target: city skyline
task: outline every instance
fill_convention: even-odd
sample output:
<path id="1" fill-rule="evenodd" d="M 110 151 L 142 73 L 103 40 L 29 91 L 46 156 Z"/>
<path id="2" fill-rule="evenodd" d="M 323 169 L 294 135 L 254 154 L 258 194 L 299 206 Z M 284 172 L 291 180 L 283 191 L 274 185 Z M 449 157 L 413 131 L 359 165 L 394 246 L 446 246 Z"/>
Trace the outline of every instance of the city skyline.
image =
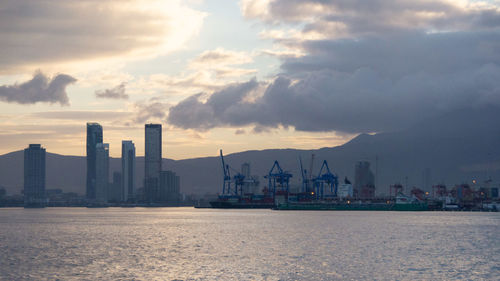
<path id="1" fill-rule="evenodd" d="M 0 0 L 0 280 L 402 280 L 496 280 L 500 274 L 500 57 L 500 0 L 41 0 Z"/>

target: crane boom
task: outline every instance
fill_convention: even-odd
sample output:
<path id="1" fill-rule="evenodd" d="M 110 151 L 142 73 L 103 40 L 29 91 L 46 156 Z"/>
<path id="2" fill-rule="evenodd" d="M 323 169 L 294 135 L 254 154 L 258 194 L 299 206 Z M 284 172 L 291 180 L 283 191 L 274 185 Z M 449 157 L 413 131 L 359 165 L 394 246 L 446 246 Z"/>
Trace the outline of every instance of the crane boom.
<path id="1" fill-rule="evenodd" d="M 312 180 L 313 171 L 313 167 L 315 156 L 314 152 L 311 156 L 311 160 L 309 170 L 309 180 Z"/>
<path id="2" fill-rule="evenodd" d="M 224 174 L 225 178 L 227 176 L 226 167 L 224 160 L 223 153 L 222 149 L 220 149 L 220 155 L 222 164 L 223 172 L 224 170 Z"/>
<path id="3" fill-rule="evenodd" d="M 224 177 L 223 180 L 223 189 L 222 194 L 230 193 L 231 187 L 231 178 L 229 168 L 229 166 L 225 164 L 222 149 L 220 151 L 221 162 L 223 170 Z"/>

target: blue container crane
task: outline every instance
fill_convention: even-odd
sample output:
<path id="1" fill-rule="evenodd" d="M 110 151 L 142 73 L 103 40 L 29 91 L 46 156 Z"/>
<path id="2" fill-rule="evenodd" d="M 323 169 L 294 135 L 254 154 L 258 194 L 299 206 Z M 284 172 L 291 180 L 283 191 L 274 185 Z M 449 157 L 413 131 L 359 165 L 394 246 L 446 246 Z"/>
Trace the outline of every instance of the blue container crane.
<path id="1" fill-rule="evenodd" d="M 233 175 L 234 189 L 234 194 L 242 196 L 243 194 L 243 187 L 245 183 L 245 176 L 236 170 L 230 167 L 235 173 L 234 177 Z"/>
<path id="2" fill-rule="evenodd" d="M 318 175 L 319 176 L 313 179 L 314 186 L 316 190 L 316 197 L 322 199 L 324 198 L 324 189 L 325 185 L 329 186 L 330 188 L 330 192 L 332 193 L 333 197 L 337 197 L 338 177 L 330 171 L 328 164 L 326 160 L 324 160 Z"/>
<path id="3" fill-rule="evenodd" d="M 221 161 L 223 169 L 224 174 L 223 183 L 223 188 L 222 195 L 224 196 L 243 195 L 243 186 L 245 182 L 245 176 L 225 163 L 222 150 L 221 148 L 220 153 Z M 235 172 L 235 176 L 231 177 L 230 169 Z M 232 185 L 234 187 L 232 190 Z"/>
<path id="4" fill-rule="evenodd" d="M 269 179 L 269 187 L 272 192 L 273 192 L 273 196 L 275 195 L 277 191 L 283 191 L 287 193 L 288 195 L 289 189 L 289 180 L 292 176 L 292 174 L 282 170 L 277 160 L 274 163 L 274 164 L 270 170 L 268 175 L 264 177 Z"/>
<path id="5" fill-rule="evenodd" d="M 223 188 L 222 195 L 229 194 L 230 194 L 231 190 L 231 178 L 230 174 L 229 165 L 226 165 L 224 159 L 222 150 L 221 148 L 220 153 L 221 161 L 224 175 L 223 180 Z"/>

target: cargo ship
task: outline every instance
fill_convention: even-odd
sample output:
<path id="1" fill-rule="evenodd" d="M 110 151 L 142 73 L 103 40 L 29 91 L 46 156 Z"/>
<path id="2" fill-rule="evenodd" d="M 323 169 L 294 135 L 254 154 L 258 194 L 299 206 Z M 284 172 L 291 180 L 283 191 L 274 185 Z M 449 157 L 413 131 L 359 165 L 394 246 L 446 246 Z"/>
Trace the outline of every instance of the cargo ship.
<path id="1" fill-rule="evenodd" d="M 209 203 L 212 208 L 233 209 L 272 209 L 275 205 L 272 197 L 264 195 L 252 195 L 250 194 L 246 196 L 232 196 L 230 195 L 220 196 L 217 200 L 209 202 Z"/>
<path id="2" fill-rule="evenodd" d="M 278 210 L 323 210 L 356 211 L 425 211 L 429 210 L 428 204 L 406 196 L 402 194 L 398 194 L 395 201 L 388 200 L 385 202 L 364 202 L 360 200 L 356 201 L 347 200 L 345 201 L 312 201 L 308 202 L 292 201 L 282 202 L 276 205 L 273 209 Z"/>

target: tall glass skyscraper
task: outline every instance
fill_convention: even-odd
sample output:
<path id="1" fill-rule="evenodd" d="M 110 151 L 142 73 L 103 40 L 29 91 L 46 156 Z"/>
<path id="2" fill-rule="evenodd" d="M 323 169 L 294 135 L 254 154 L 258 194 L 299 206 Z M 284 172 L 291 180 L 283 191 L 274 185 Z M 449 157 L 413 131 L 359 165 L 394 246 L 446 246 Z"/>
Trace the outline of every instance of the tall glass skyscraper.
<path id="1" fill-rule="evenodd" d="M 95 188 L 96 198 L 95 198 L 98 203 L 107 203 L 108 199 L 107 199 L 109 180 L 109 144 L 105 143 L 97 143 L 96 146 L 96 163 L 95 161 L 96 173 Z"/>
<path id="2" fill-rule="evenodd" d="M 46 150 L 39 144 L 30 144 L 29 147 L 24 150 L 24 201 L 25 207 L 45 207 L 46 199 L 45 195 L 46 173 Z"/>
<path id="3" fill-rule="evenodd" d="M 121 191 L 122 196 L 121 201 L 133 201 L 135 197 L 135 152 L 135 146 L 133 142 L 124 140 L 122 143 L 122 193 Z"/>
<path id="4" fill-rule="evenodd" d="M 92 200 L 96 199 L 96 145 L 103 142 L 103 130 L 101 125 L 97 123 L 87 123 L 87 143 L 86 145 L 87 163 L 86 192 L 86 198 Z"/>
<path id="5" fill-rule="evenodd" d="M 145 195 L 145 199 L 150 202 L 154 202 L 158 201 L 160 180 L 160 173 L 162 169 L 161 165 L 162 159 L 162 128 L 161 124 L 145 124 L 145 177 L 144 181 Z"/>

